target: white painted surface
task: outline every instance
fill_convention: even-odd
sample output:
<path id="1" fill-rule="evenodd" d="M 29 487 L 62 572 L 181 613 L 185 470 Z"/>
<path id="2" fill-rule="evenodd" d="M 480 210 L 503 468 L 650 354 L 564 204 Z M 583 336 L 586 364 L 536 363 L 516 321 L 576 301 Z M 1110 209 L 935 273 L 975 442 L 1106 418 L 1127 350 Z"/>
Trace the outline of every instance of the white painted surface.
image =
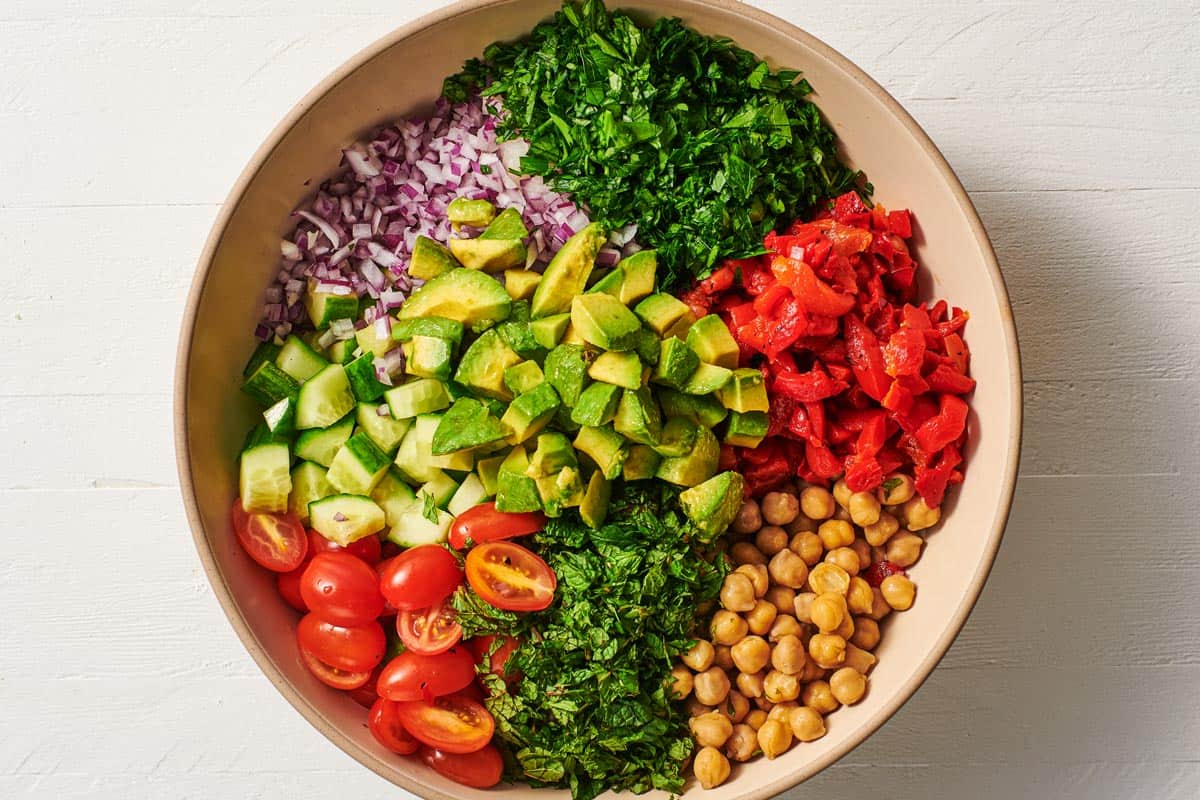
<path id="1" fill-rule="evenodd" d="M 901 800 L 1200 798 L 1200 292 L 1196 217 L 1200 199 L 1200 9 L 1195 2 L 1087 3 L 864 0 L 825 4 L 755 0 L 828 41 L 875 76 L 926 126 L 970 189 L 995 243 L 1015 305 L 1026 371 L 1027 429 L 1021 482 L 1009 532 L 984 596 L 956 645 L 923 689 L 883 730 L 845 760 L 786 797 L 888 797 Z M 4 0 L 0 5 L 0 292 L 0 512 L 6 556 L 0 563 L 0 798 L 406 798 L 333 748 L 282 701 L 236 641 L 202 574 L 183 518 L 173 463 L 169 394 L 179 314 L 198 252 L 219 203 L 245 160 L 294 101 L 359 47 L 437 3 L 366 0 Z"/>

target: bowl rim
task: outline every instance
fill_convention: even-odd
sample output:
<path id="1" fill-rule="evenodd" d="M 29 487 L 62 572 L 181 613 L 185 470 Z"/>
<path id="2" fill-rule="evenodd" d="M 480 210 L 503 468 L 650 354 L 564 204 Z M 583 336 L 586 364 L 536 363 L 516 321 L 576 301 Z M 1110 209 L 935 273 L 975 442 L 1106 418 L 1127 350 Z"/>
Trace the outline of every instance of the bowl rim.
<path id="1" fill-rule="evenodd" d="M 435 25 L 479 8 L 510 4 L 521 0 L 458 0 L 395 28 L 361 49 L 309 90 L 270 132 L 238 176 L 214 220 L 200 256 L 187 297 L 177 344 L 173 412 L 177 471 L 188 522 L 204 571 L 226 616 L 246 650 L 283 698 L 338 748 L 382 778 L 422 797 L 455 800 L 454 796 L 421 784 L 395 770 L 347 737 L 279 671 L 251 629 L 215 559 L 200 517 L 193 476 L 186 422 L 190 356 L 199 303 L 210 276 L 213 258 L 243 197 L 265 163 L 306 112 L 356 70 L 401 41 Z M 840 746 L 740 796 L 746 800 L 764 800 L 799 784 L 833 764 L 872 736 L 917 692 L 952 645 L 980 597 L 1005 532 L 1015 494 L 1023 429 L 1023 375 L 1016 327 L 1008 290 L 992 245 L 974 205 L 946 158 L 919 124 L 890 93 L 851 60 L 821 40 L 787 20 L 736 0 L 679 0 L 684 3 L 742 15 L 773 28 L 818 54 L 852 77 L 894 115 L 932 161 L 967 221 L 1000 303 L 1001 328 L 1010 362 L 1009 378 L 1011 426 L 999 508 L 985 546 L 985 552 L 950 622 L 913 673 L 903 680 L 894 695 Z"/>

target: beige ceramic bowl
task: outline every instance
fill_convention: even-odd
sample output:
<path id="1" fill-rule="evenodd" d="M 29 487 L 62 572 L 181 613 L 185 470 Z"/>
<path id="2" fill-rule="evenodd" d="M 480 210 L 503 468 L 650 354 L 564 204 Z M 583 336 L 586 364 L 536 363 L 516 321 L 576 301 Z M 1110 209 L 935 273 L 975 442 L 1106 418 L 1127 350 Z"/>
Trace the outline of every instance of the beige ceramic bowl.
<path id="1" fill-rule="evenodd" d="M 273 579 L 240 552 L 227 515 L 236 494 L 235 458 L 255 411 L 237 389 L 264 291 L 276 269 L 278 241 L 291 225 L 289 214 L 315 185 L 335 167 L 340 149 L 385 121 L 425 109 L 438 93 L 441 79 L 496 38 L 516 38 L 555 10 L 559 0 L 477 0 L 448 7 L 394 32 L 364 50 L 304 98 L 263 144 L 238 180 L 214 226 L 197 270 L 183 321 L 176 379 L 176 434 L 181 485 L 197 548 L 221 604 L 252 657 L 287 700 L 337 746 L 386 779 L 426 798 L 549 797 L 557 793 L 514 785 L 482 793 L 452 784 L 414 760 L 393 756 L 378 746 L 366 730 L 363 708 L 312 679 L 298 659 L 294 642 L 296 616 L 277 596 Z M 776 64 L 802 69 L 817 91 L 816 100 L 836 130 L 849 160 L 867 173 L 884 205 L 912 208 L 919 224 L 917 254 L 926 271 L 925 290 L 971 310 L 968 337 L 979 387 L 974 396 L 969 474 L 942 525 L 913 574 L 920 590 L 915 608 L 889 620 L 866 700 L 831 716 L 826 738 L 796 747 L 775 761 L 760 760 L 737 768 L 735 778 L 710 793 L 693 786 L 688 795 L 716 800 L 769 797 L 798 783 L 842 757 L 884 723 L 914 692 L 949 647 L 980 592 L 1001 539 L 1015 483 L 1021 427 L 1021 383 L 1016 336 L 1005 287 L 986 234 L 964 190 L 934 145 L 902 108 L 864 73 L 824 44 L 786 22 L 729 0 L 639 0 L 620 5 L 652 15 L 678 15 L 701 32 L 729 37 Z"/>

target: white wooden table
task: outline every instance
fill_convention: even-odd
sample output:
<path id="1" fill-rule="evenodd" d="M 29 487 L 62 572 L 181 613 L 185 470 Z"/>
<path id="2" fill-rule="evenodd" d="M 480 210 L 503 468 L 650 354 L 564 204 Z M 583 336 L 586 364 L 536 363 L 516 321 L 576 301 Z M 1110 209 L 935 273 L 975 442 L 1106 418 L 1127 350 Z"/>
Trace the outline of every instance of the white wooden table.
<path id="1" fill-rule="evenodd" d="M 938 142 L 969 188 L 993 238 L 1013 296 L 1023 348 L 1028 418 L 1021 483 L 1008 534 L 984 597 L 954 648 L 920 693 L 876 737 L 788 798 L 1200 798 L 1200 235 L 1200 9 L 1194 1 L 1121 4 L 1016 0 L 983 6 L 951 0 L 754 1 L 806 28 L 854 59 L 899 98 Z M 170 388 L 179 315 L 199 249 L 222 198 L 248 156 L 295 100 L 361 46 L 441 0 L 1 0 L 0 13 L 0 439 L 0 794 L 1 798 L 392 798 L 406 796 L 341 755 L 283 702 L 236 641 L 202 575 L 182 513 L 172 453 Z"/>

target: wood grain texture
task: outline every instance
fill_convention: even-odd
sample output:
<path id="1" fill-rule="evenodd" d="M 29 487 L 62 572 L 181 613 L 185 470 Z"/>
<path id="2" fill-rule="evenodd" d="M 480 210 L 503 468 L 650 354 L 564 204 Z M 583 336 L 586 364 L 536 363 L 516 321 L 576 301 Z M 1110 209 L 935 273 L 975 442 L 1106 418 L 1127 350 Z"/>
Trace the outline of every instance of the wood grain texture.
<path id="1" fill-rule="evenodd" d="M 872 740 L 786 798 L 887 796 L 899 800 L 1196 798 L 1200 793 L 1200 592 L 1197 588 L 1200 447 L 1200 258 L 1191 221 L 1200 202 L 1200 7 L 1194 2 L 1088 3 L 857 0 L 821 7 L 789 0 L 754 0 L 826 40 L 880 80 L 927 129 L 963 178 L 992 236 L 1012 294 L 1025 363 L 1027 424 L 1020 485 L 1008 533 L 985 593 L 954 647 L 920 692 Z M 359 767 L 305 724 L 259 674 L 220 613 L 195 556 L 178 497 L 170 431 L 170 384 L 179 314 L 200 246 L 227 188 L 262 138 L 303 93 L 362 45 L 438 3 L 298 0 L 6 0 L 0 7 L 0 231 L 8 249 L 0 264 L 6 302 L 0 316 L 0 509 L 9 537 L 0 575 L 0 798 L 391 798 L 408 796 Z"/>

